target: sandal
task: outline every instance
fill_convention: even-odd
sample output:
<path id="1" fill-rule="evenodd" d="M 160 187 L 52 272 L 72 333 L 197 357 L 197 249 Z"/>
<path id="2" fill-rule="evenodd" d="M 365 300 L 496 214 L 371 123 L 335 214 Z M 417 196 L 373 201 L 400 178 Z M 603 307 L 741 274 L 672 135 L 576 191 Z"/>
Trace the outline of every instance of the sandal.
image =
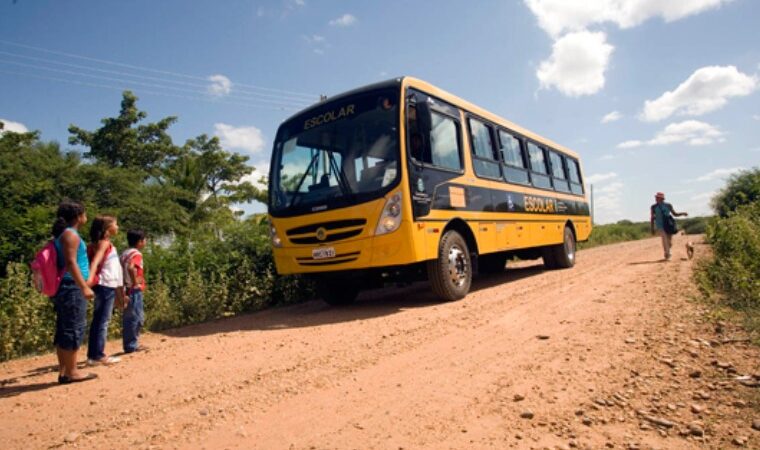
<path id="1" fill-rule="evenodd" d="M 92 380 L 98 377 L 98 375 L 94 373 L 90 373 L 80 378 L 73 378 L 63 375 L 59 375 L 58 380 L 58 384 L 67 384 L 81 382 L 85 381 Z"/>

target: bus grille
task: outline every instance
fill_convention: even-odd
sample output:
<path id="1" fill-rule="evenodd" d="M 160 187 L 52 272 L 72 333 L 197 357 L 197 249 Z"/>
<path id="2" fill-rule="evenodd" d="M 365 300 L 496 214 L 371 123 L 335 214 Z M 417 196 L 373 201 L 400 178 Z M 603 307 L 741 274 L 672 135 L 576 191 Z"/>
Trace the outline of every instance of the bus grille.
<path id="1" fill-rule="evenodd" d="M 293 244 L 318 244 L 338 241 L 360 235 L 364 231 L 365 219 L 349 219 L 343 220 L 312 224 L 287 230 L 286 235 Z M 323 239 L 317 238 L 317 230 L 324 229 L 326 233 Z"/>

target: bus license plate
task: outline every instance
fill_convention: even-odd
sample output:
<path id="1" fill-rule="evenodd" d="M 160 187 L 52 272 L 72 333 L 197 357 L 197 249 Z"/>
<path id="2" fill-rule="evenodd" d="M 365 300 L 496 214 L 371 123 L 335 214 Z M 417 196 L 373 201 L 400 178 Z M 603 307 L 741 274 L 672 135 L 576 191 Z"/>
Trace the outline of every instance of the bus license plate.
<path id="1" fill-rule="evenodd" d="M 312 250 L 312 256 L 314 260 L 319 259 L 334 258 L 336 255 L 334 247 L 324 247 L 322 248 L 317 248 Z"/>

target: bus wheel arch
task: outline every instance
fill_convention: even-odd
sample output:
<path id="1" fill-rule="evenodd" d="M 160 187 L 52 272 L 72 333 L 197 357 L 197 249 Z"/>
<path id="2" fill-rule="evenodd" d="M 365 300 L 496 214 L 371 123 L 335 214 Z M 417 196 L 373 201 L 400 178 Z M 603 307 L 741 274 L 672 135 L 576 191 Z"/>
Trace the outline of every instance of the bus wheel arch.
<path id="1" fill-rule="evenodd" d="M 473 275 L 473 255 L 477 254 L 477 246 L 474 235 L 465 222 L 455 218 L 444 228 L 438 246 L 436 258 L 427 262 L 427 273 L 433 292 L 444 301 L 449 301 L 461 299 L 469 292 Z"/>
<path id="2" fill-rule="evenodd" d="M 444 228 L 443 233 L 453 229 L 459 233 L 464 238 L 470 253 L 474 257 L 478 255 L 477 241 L 474 234 L 468 224 L 463 219 L 455 218 L 450 221 Z"/>
<path id="3" fill-rule="evenodd" d="M 563 239 L 562 243 L 545 247 L 542 252 L 545 267 L 549 269 L 562 269 L 574 267 L 576 261 L 577 245 L 576 233 L 573 225 L 571 221 L 567 221 L 563 229 Z"/>

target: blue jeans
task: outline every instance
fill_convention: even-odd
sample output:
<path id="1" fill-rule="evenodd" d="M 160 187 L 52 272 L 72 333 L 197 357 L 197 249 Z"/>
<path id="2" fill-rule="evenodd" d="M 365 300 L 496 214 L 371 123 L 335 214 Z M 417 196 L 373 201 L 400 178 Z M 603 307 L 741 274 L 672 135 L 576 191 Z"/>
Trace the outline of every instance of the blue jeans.
<path id="1" fill-rule="evenodd" d="M 143 291 L 132 289 L 129 293 L 129 303 L 123 314 L 123 348 L 125 353 L 130 353 L 135 351 L 138 347 L 138 340 L 141 329 L 144 323 Z"/>
<path id="2" fill-rule="evenodd" d="M 106 356 L 104 350 L 108 333 L 108 327 L 112 314 L 116 292 L 116 289 L 98 285 L 94 289 L 95 296 L 93 316 L 89 332 L 88 348 L 87 355 L 88 359 L 99 360 Z"/>
<path id="3" fill-rule="evenodd" d="M 64 279 L 61 283 L 59 289 L 54 298 L 54 306 L 56 314 L 56 327 L 53 344 L 64 350 L 77 350 L 82 344 L 86 326 L 87 304 L 88 303 L 81 290 L 72 280 Z"/>

